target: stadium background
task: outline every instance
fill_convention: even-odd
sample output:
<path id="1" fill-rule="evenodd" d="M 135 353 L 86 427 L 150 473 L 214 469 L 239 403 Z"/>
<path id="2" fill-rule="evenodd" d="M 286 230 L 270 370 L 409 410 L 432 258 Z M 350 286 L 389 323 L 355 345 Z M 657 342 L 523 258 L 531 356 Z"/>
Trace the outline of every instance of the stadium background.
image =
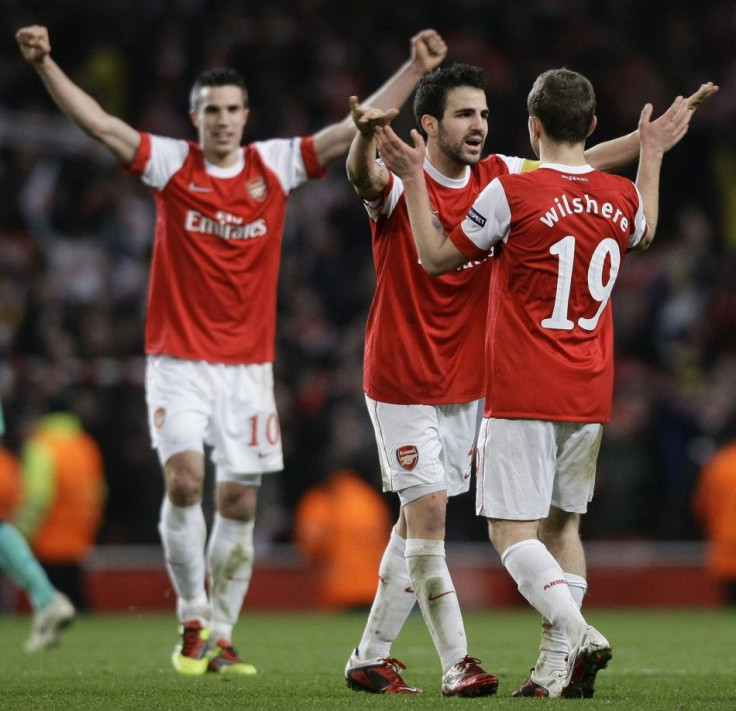
<path id="1" fill-rule="evenodd" d="M 199 69 L 230 64 L 245 73 L 252 111 L 245 140 L 307 133 L 346 115 L 349 94 L 368 95 L 408 56 L 409 37 L 423 27 L 437 27 L 449 45 L 448 60 L 480 64 L 489 75 L 490 151 L 530 157 L 524 100 L 534 78 L 542 69 L 564 65 L 588 75 L 597 89 L 599 123 L 591 144 L 632 131 L 647 100 L 661 113 L 678 93 L 688 94 L 706 80 L 718 82 L 721 91 L 696 113 L 687 138 L 664 159 L 659 235 L 652 250 L 627 261 L 613 300 L 617 332 L 617 384 L 612 421 L 606 429 L 600 460 L 598 490 L 583 528 L 587 541 L 697 541 L 700 534 L 689 507 L 698 468 L 719 443 L 736 435 L 736 56 L 736 4 L 719 0 L 654 2 L 562 0 L 517 3 L 489 0 L 461 0 L 432 6 L 420 0 L 387 1 L 329 0 L 250 2 L 191 0 L 120 0 L 116 2 L 3 0 L 0 18 L 0 391 L 8 425 L 7 445 L 16 449 L 30 420 L 67 394 L 105 452 L 110 497 L 99 544 L 158 544 L 156 525 L 162 493 L 160 471 L 148 440 L 143 389 L 142 327 L 154 215 L 148 191 L 57 111 L 15 46 L 14 30 L 33 21 L 49 26 L 54 59 L 107 109 L 140 129 L 190 139 L 196 136 L 187 121 L 188 90 Z M 265 486 L 256 530 L 260 546 L 290 541 L 292 510 L 300 495 L 337 466 L 351 465 L 378 486 L 378 465 L 361 389 L 363 330 L 374 282 L 367 219 L 339 164 L 325 181 L 303 187 L 291 197 L 281 270 L 276 380 L 286 460 L 285 472 Z M 447 540 L 457 542 L 486 540 L 468 495 L 450 506 Z M 395 124 L 405 137 L 412 123 L 408 105 Z"/>

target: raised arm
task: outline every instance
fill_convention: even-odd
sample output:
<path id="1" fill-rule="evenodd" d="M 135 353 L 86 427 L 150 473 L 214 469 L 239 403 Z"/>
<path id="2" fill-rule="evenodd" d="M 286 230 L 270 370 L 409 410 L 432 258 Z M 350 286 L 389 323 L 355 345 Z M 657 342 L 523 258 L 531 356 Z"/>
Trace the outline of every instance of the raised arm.
<path id="1" fill-rule="evenodd" d="M 432 212 L 424 176 L 425 143 L 418 131 L 411 130 L 413 146 L 409 146 L 399 138 L 390 126 L 378 126 L 375 132 L 378 149 L 387 167 L 402 179 L 407 209 L 421 264 L 429 274 L 435 276 L 452 270 L 465 263 L 467 259 L 446 235 L 440 222 Z"/>
<path id="2" fill-rule="evenodd" d="M 639 155 L 640 143 L 639 127 L 633 133 L 592 146 L 585 151 L 585 157 L 589 164 L 599 170 L 606 171 L 619 170 L 634 162 Z M 658 118 L 652 123 L 668 132 L 665 136 L 664 150 L 667 151 L 677 144 L 684 134 L 678 135 L 679 124 L 674 121 L 675 110 L 681 97 L 677 97 L 671 106 Z M 701 85 L 696 92 L 689 96 L 686 100 L 688 111 L 687 117 L 688 123 L 698 106 L 717 92 L 719 87 L 712 82 L 708 82 Z"/>
<path id="3" fill-rule="evenodd" d="M 642 111 L 638 127 L 640 147 L 639 162 L 636 183 L 642 197 L 644 212 L 647 223 L 647 233 L 636 248 L 645 249 L 650 246 L 654 238 L 658 221 L 659 187 L 662 160 L 671 136 L 674 136 L 678 142 L 687 131 L 691 113 L 686 100 L 680 97 L 673 105 L 672 126 L 665 127 L 651 121 L 652 105 L 648 103 Z"/>
<path id="4" fill-rule="evenodd" d="M 34 25 L 17 30 L 16 38 L 23 56 L 36 70 L 50 95 L 59 108 L 86 133 L 106 146 L 123 165 L 130 164 L 134 159 L 140 140 L 138 132 L 123 121 L 106 113 L 94 99 L 73 83 L 50 56 L 51 48 L 47 28 L 42 26 Z"/>
<path id="5" fill-rule="evenodd" d="M 374 93 L 363 102 L 378 109 L 400 108 L 410 95 L 419 80 L 425 73 L 438 66 L 446 56 L 447 48 L 441 37 L 435 30 L 427 29 L 420 32 L 411 39 L 411 54 L 409 59 Z M 356 127 L 351 114 L 344 119 L 324 128 L 315 134 L 315 148 L 321 164 L 327 166 L 346 154 L 356 133 Z"/>
<path id="6" fill-rule="evenodd" d="M 389 109 L 385 112 L 374 107 L 361 105 L 354 95 L 350 100 L 350 107 L 352 119 L 357 130 L 355 137 L 351 143 L 346 164 L 347 175 L 357 194 L 364 200 L 374 200 L 380 196 L 388 183 L 389 177 L 388 171 L 383 164 L 376 161 L 377 148 L 375 138 L 376 127 L 389 125 L 391 121 L 398 113 L 398 109 Z"/>

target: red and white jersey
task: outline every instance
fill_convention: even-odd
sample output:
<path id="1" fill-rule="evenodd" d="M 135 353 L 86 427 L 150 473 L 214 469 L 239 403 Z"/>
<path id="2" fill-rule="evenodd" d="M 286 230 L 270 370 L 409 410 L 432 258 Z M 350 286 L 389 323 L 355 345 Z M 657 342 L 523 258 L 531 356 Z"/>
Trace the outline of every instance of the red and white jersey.
<path id="1" fill-rule="evenodd" d="M 312 137 L 268 140 L 243 146 L 238 164 L 226 169 L 207 164 L 198 144 L 142 133 L 139 150 L 127 172 L 139 175 L 153 189 L 157 213 L 156 230 L 149 286 L 145 342 L 146 354 L 163 354 L 180 358 L 230 364 L 266 363 L 274 360 L 276 317 L 277 283 L 284 223 L 289 192 L 309 179 L 325 175 L 315 152 Z"/>
<path id="2" fill-rule="evenodd" d="M 641 198 L 635 184 L 625 178 L 596 171 L 589 166 L 575 167 L 547 164 L 531 173 L 498 178 L 482 192 L 465 219 L 449 237 L 468 259 L 482 259 L 499 240 L 503 241 L 493 261 L 486 341 L 488 376 L 485 417 L 601 422 L 609 419 L 613 385 L 613 326 L 610 296 L 627 250 L 638 244 L 647 231 Z"/>
<path id="3" fill-rule="evenodd" d="M 485 384 L 483 348 L 490 264 L 486 254 L 452 273 L 436 277 L 429 276 L 420 264 L 406 208 L 403 182 L 392 173 L 381 200 L 366 205 L 370 218 L 377 284 L 367 323 L 364 362 L 364 390 L 371 399 L 384 403 L 437 405 L 465 403 L 483 397 Z M 432 208 L 447 231 L 463 219 L 480 191 L 495 177 L 512 172 L 520 172 L 526 163 L 523 159 L 492 155 L 467 170 L 465 177 L 458 180 L 448 179 L 425 161 L 425 178 Z"/>

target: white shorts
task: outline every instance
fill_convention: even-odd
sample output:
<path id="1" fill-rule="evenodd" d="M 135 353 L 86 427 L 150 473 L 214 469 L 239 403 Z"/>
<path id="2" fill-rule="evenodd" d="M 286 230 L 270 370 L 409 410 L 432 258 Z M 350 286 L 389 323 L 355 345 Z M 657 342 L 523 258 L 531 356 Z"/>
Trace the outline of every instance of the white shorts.
<path id="1" fill-rule="evenodd" d="M 446 490 L 449 497 L 469 491 L 472 465 L 482 400 L 456 405 L 401 405 L 378 402 L 366 396 L 366 402 L 375 433 L 381 467 L 384 491 L 399 492 L 401 503 L 405 504 L 429 493 Z"/>
<path id="2" fill-rule="evenodd" d="M 597 460 L 602 434 L 602 425 L 598 423 L 581 423 L 483 418 L 478 439 L 478 469 L 476 495 L 476 511 L 482 517 L 509 520 L 537 520 L 548 516 L 551 505 L 567 512 L 584 514 L 593 495 Z"/>
<path id="3" fill-rule="evenodd" d="M 173 455 L 185 451 L 204 451 L 204 444 L 212 446 L 211 458 L 216 467 L 217 481 L 234 481 L 258 484 L 260 474 L 283 470 L 281 434 L 274 396 L 272 367 L 270 363 L 241 365 L 216 364 L 179 359 L 166 356 L 148 356 L 146 372 L 146 396 L 151 439 L 162 465 Z"/>

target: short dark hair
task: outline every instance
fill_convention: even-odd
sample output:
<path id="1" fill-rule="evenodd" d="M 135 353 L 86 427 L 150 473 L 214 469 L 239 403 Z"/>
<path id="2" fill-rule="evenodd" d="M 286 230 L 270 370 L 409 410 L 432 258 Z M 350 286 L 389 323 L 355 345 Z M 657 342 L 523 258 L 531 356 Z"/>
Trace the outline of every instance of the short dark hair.
<path id="1" fill-rule="evenodd" d="M 455 63 L 446 67 L 438 67 L 424 75 L 417 85 L 413 106 L 415 120 L 419 131 L 426 139 L 426 134 L 421 125 L 421 117 L 429 114 L 440 121 L 443 117 L 447 102 L 447 95 L 449 91 L 459 87 L 472 87 L 485 91 L 486 85 L 486 78 L 483 70 L 479 67 L 462 63 Z"/>
<path id="2" fill-rule="evenodd" d="M 581 74 L 565 68 L 547 70 L 537 78 L 528 96 L 527 105 L 529 115 L 536 117 L 541 121 L 546 132 L 552 140 L 567 143 L 579 143 L 587 137 L 596 109 L 595 93 L 591 82 Z"/>
<path id="3" fill-rule="evenodd" d="M 243 93 L 244 106 L 248 105 L 248 95 L 246 85 L 243 77 L 237 70 L 230 68 L 213 68 L 202 71 L 194 82 L 190 92 L 190 110 L 196 111 L 199 98 L 199 92 L 204 87 L 233 85 L 239 87 Z"/>

